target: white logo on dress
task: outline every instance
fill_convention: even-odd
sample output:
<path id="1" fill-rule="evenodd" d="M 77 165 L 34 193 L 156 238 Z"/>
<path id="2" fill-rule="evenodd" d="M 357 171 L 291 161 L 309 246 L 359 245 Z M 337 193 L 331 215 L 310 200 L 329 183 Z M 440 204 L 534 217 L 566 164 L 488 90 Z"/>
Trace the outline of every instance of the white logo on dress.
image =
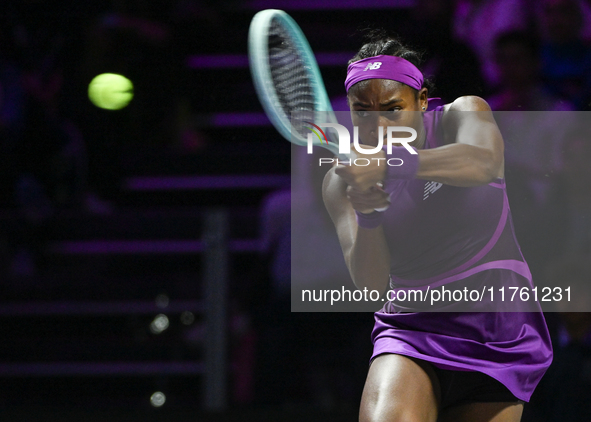
<path id="1" fill-rule="evenodd" d="M 429 196 L 429 195 L 434 193 L 436 191 L 441 188 L 442 184 L 442 183 L 430 181 L 426 183 L 425 183 L 423 200 L 426 200 Z"/>
<path id="2" fill-rule="evenodd" d="M 375 62 L 373 63 L 368 63 L 364 70 L 364 71 L 371 70 L 375 70 L 380 68 L 382 63 L 383 62 Z"/>

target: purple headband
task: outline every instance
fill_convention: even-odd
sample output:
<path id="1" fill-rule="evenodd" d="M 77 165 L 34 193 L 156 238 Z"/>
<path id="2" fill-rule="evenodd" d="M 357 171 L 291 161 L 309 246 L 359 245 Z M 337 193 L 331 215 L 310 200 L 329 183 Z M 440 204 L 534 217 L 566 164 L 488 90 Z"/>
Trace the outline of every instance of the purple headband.
<path id="1" fill-rule="evenodd" d="M 357 61 L 349 65 L 347 71 L 347 76 L 345 82 L 345 87 L 347 92 L 355 84 L 361 81 L 369 79 L 385 79 L 397 81 L 405 84 L 417 90 L 422 89 L 423 79 L 423 74 L 411 63 L 403 58 L 387 55 L 379 55 Z"/>

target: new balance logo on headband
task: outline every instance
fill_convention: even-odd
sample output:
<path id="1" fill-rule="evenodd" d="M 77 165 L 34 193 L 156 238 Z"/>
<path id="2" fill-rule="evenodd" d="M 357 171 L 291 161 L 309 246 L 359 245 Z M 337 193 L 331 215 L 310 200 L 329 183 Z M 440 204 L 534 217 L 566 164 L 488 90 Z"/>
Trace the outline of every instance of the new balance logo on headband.
<path id="1" fill-rule="evenodd" d="M 382 62 L 375 62 L 373 63 L 368 63 L 364 70 L 365 71 L 370 70 L 374 70 L 379 69 L 382 64 Z"/>

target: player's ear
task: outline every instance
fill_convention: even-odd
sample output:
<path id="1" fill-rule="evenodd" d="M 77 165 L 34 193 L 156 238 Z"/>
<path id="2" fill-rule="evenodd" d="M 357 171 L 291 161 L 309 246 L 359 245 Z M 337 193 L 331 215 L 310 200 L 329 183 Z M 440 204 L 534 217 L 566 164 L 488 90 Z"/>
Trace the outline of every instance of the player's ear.
<path id="1" fill-rule="evenodd" d="M 428 89 L 424 87 L 418 92 L 419 107 L 420 106 L 421 111 L 426 111 L 428 107 Z"/>

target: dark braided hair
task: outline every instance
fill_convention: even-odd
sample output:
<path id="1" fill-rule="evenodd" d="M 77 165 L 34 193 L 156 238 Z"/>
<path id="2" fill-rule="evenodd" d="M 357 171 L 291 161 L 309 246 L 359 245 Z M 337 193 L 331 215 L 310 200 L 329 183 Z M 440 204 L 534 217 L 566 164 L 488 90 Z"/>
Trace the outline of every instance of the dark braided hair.
<path id="1" fill-rule="evenodd" d="M 423 61 L 423 56 L 424 52 L 420 51 L 412 50 L 404 45 L 397 37 L 389 33 L 383 29 L 371 29 L 365 31 L 364 38 L 365 42 L 355 56 L 349 60 L 348 64 L 367 58 L 379 55 L 389 55 L 402 58 L 411 63 L 419 69 Z M 424 78 L 423 85 L 430 92 L 434 89 L 434 85 L 431 80 Z M 416 95 L 418 98 L 418 91 L 412 88 Z"/>

